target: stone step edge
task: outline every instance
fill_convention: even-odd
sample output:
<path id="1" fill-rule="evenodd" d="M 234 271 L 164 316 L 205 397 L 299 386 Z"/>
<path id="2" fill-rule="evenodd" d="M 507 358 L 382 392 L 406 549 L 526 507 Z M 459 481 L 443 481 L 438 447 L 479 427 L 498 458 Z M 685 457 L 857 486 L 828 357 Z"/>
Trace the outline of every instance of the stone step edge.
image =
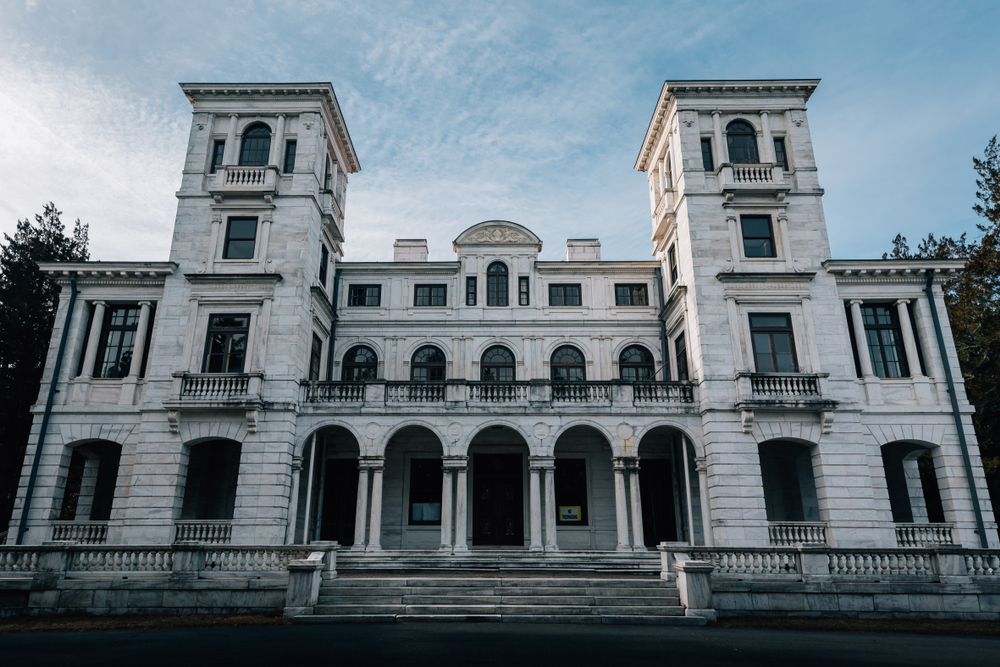
<path id="1" fill-rule="evenodd" d="M 705 626 L 707 622 L 704 617 L 692 616 L 641 616 L 536 614 L 538 615 L 469 614 L 411 615 L 401 614 L 361 614 L 357 615 L 299 615 L 291 619 L 294 624 L 376 623 L 428 623 L 443 622 L 484 623 L 488 622 L 589 624 Z"/>

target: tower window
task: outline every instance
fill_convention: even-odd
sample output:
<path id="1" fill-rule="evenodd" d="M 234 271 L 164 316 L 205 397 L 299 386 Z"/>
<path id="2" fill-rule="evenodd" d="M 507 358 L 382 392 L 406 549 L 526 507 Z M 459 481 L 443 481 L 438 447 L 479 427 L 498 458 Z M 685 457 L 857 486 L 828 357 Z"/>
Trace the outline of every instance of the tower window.
<path id="1" fill-rule="evenodd" d="M 767 258 L 776 256 L 774 239 L 770 216 L 741 216 L 744 255 L 748 258 Z"/>
<path id="2" fill-rule="evenodd" d="M 901 333 L 896 311 L 891 305 L 862 305 L 861 310 L 865 333 L 874 373 L 881 378 L 897 378 L 909 376 L 909 371 L 903 348 Z"/>
<path id="3" fill-rule="evenodd" d="M 228 220 L 226 235 L 223 252 L 223 259 L 252 259 L 254 255 L 257 218 L 244 217 L 233 217 Z"/>
<path id="4" fill-rule="evenodd" d="M 554 284 L 549 286 L 549 306 L 581 306 L 581 286 L 578 284 Z"/>
<path id="5" fill-rule="evenodd" d="M 417 285 L 415 288 L 414 306 L 423 307 L 423 306 L 440 307 L 446 306 L 446 285 Z"/>
<path id="6" fill-rule="evenodd" d="M 319 271 L 319 281 L 325 289 L 327 285 L 327 280 L 329 257 L 329 252 L 325 244 L 321 244 L 321 253 Z"/>
<path id="7" fill-rule="evenodd" d="M 318 381 L 320 377 L 322 350 L 322 340 L 314 333 L 312 337 L 309 370 L 309 381 Z"/>
<path id="8" fill-rule="evenodd" d="M 730 162 L 735 164 L 758 163 L 758 155 L 755 130 L 750 124 L 743 121 L 733 121 L 727 128 L 727 139 Z"/>
<path id="9" fill-rule="evenodd" d="M 627 285 L 615 284 L 616 301 L 616 305 L 621 306 L 649 306 L 646 284 L 625 284 Z"/>
<path id="10" fill-rule="evenodd" d="M 785 142 L 783 138 L 774 138 L 775 160 L 777 164 L 781 166 L 784 171 L 787 171 L 789 168 L 786 150 L 785 146 Z"/>
<path id="11" fill-rule="evenodd" d="M 506 265 L 501 262 L 495 262 L 490 264 L 487 270 L 487 306 L 504 307 L 508 306 L 508 271 Z"/>
<path id="12" fill-rule="evenodd" d="M 270 150 L 271 134 L 269 127 L 263 124 L 256 124 L 244 131 L 240 159 L 240 166 L 265 166 L 268 162 Z"/>
<path id="13" fill-rule="evenodd" d="M 680 333 L 674 341 L 674 347 L 677 378 L 678 381 L 685 381 L 689 380 L 688 362 L 686 348 L 686 341 L 684 333 Z"/>
<path id="14" fill-rule="evenodd" d="M 203 372 L 212 373 L 243 373 L 246 356 L 250 316 L 245 314 L 239 315 L 210 315 L 205 358 L 203 365 Z"/>
<path id="15" fill-rule="evenodd" d="M 210 169 L 210 173 L 216 173 L 218 167 L 222 166 L 225 149 L 225 141 L 220 140 L 214 142 Z"/>
<path id="16" fill-rule="evenodd" d="M 467 277 L 466 282 L 466 306 L 477 306 L 477 277 Z"/>
<path id="17" fill-rule="evenodd" d="M 678 269 L 676 253 L 676 246 L 672 244 L 668 250 L 668 263 L 670 282 L 671 286 L 677 283 L 678 276 Z"/>
<path id="18" fill-rule="evenodd" d="M 706 172 L 710 172 L 714 171 L 714 163 L 712 149 L 712 142 L 711 138 L 701 138 L 701 148 L 703 163 L 703 167 Z"/>
<path id="19" fill-rule="evenodd" d="M 523 276 L 518 278 L 519 284 L 519 306 L 529 306 L 529 277 Z"/>
<path id="20" fill-rule="evenodd" d="M 297 146 L 297 140 L 287 140 L 286 145 L 283 167 L 283 173 L 290 174 L 294 171 Z"/>
<path id="21" fill-rule="evenodd" d="M 108 307 L 105 311 L 104 321 L 94 376 L 100 378 L 124 378 L 129 374 L 140 312 L 138 305 Z"/>
<path id="22" fill-rule="evenodd" d="M 787 314 L 751 314 L 749 317 L 752 343 L 757 373 L 791 373 L 798 372 L 794 344 L 794 336 L 791 324 L 791 317 Z"/>

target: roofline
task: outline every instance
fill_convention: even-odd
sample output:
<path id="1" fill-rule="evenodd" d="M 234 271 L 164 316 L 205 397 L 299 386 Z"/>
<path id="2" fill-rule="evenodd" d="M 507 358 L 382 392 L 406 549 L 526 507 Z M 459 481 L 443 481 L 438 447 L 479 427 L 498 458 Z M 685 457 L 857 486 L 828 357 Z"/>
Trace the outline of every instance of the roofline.
<path id="1" fill-rule="evenodd" d="M 355 173 L 362 170 L 332 83 L 328 82 L 309 82 L 307 83 L 178 83 L 182 90 L 194 106 L 196 96 L 214 96 L 251 95 L 256 91 L 257 95 L 271 94 L 296 95 L 324 94 L 326 102 L 334 121 L 335 129 L 340 137 L 352 169 L 350 173 Z"/>

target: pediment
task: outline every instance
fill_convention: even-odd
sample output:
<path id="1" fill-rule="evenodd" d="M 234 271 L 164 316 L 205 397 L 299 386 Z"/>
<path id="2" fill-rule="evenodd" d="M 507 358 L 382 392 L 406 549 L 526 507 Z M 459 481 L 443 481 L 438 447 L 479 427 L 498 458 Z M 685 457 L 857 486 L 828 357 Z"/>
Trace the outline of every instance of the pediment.
<path id="1" fill-rule="evenodd" d="M 542 246 L 542 241 L 532 232 L 526 228 L 513 222 L 498 220 L 491 220 L 476 224 L 462 232 L 453 242 L 456 250 L 461 245 L 476 245 L 531 246 L 540 251 Z"/>

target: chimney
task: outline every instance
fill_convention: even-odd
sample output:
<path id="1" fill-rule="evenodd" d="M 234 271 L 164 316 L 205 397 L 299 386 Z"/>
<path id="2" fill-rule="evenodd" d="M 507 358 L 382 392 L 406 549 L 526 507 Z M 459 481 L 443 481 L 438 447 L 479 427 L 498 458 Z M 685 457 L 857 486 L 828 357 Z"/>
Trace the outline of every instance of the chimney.
<path id="1" fill-rule="evenodd" d="M 599 239 L 594 238 L 592 239 L 568 239 L 566 246 L 566 261 L 600 261 L 601 257 L 600 250 L 600 243 Z"/>
<path id="2" fill-rule="evenodd" d="M 428 258 L 428 248 L 426 239 L 397 239 L 394 244 L 394 262 L 426 262 Z"/>

